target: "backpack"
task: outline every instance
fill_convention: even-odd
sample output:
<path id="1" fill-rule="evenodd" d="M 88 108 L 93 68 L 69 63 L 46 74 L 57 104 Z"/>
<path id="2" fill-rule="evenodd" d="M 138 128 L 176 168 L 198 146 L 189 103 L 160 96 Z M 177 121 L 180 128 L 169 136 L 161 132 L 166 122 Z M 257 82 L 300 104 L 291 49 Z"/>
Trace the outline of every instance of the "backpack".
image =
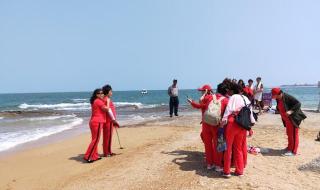
<path id="1" fill-rule="evenodd" d="M 252 125 L 250 117 L 251 113 L 251 111 L 249 105 L 247 105 L 245 100 L 243 96 L 241 95 L 242 99 L 243 98 L 245 106 L 241 108 L 241 109 L 237 115 L 236 114 L 235 120 L 238 125 L 243 128 L 249 131 L 251 129 Z"/>
<path id="2" fill-rule="evenodd" d="M 214 94 L 213 99 L 209 104 L 207 110 L 204 112 L 203 117 L 203 121 L 208 124 L 210 125 L 217 126 L 219 123 L 220 125 L 221 117 L 221 100 L 225 99 L 223 98 L 225 97 L 221 97 L 218 101 L 216 95 L 215 96 Z"/>

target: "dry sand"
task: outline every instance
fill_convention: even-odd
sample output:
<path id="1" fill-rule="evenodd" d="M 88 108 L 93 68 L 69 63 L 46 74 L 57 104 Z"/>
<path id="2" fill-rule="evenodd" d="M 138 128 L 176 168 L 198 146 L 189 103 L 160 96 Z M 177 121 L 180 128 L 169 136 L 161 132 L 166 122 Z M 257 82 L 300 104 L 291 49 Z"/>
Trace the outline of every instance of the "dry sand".
<path id="1" fill-rule="evenodd" d="M 248 144 L 268 149 L 268 153 L 253 155 L 248 153 L 248 165 L 245 171 L 245 176 L 241 177 L 234 176 L 229 179 L 221 178 L 219 174 L 213 171 L 207 171 L 204 165 L 203 145 L 199 136 L 200 129 L 199 120 L 200 116 L 197 114 L 193 116 L 181 116 L 168 121 L 147 123 L 136 127 L 120 128 L 119 132 L 122 144 L 126 148 L 120 150 L 114 134 L 113 151 L 119 155 L 110 158 L 106 158 L 91 164 L 84 163 L 82 158 L 90 139 L 90 134 L 86 134 L 63 141 L 24 151 L 0 158 L 0 190 L 7 190 L 33 190 L 44 189 L 52 190 L 63 189 L 72 190 L 117 189 L 121 190 L 132 189 L 267 189 L 320 189 L 320 168 L 318 159 L 320 151 L 320 142 L 313 141 L 320 129 L 320 115 L 315 113 L 308 113 L 308 118 L 301 126 L 299 155 L 292 157 L 283 157 L 281 149 L 287 146 L 285 130 L 282 126 L 279 115 L 264 114 L 259 118 L 259 122 L 254 128 L 254 136 L 248 139 Z"/>

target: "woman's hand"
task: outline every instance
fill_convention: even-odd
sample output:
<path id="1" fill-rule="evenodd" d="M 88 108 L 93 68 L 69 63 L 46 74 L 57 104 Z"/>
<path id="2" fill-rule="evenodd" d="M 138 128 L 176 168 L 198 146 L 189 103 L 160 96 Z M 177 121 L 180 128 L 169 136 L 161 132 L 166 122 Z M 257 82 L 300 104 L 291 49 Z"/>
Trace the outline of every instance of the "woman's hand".
<path id="1" fill-rule="evenodd" d="M 119 123 L 115 120 L 112 121 L 114 126 L 120 128 L 120 127 Z"/>
<path id="2" fill-rule="evenodd" d="M 227 120 L 221 120 L 220 127 L 225 127 L 223 126 L 227 125 Z"/>
<path id="3" fill-rule="evenodd" d="M 287 116 L 290 116 L 293 112 L 294 111 L 290 110 L 286 112 Z"/>

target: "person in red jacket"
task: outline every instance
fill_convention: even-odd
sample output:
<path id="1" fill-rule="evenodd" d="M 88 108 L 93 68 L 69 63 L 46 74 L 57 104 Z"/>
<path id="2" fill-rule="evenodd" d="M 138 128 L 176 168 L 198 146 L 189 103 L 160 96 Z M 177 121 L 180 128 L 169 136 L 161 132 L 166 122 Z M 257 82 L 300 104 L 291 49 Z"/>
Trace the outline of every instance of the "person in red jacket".
<path id="1" fill-rule="evenodd" d="M 272 96 L 272 98 L 276 100 L 277 104 L 277 109 L 279 112 L 281 116 L 283 123 L 286 128 L 286 131 L 288 139 L 288 145 L 286 149 L 287 152 L 282 155 L 284 156 L 295 156 L 297 153 L 298 148 L 299 144 L 299 124 L 300 126 L 302 120 L 306 119 L 306 118 L 305 114 L 301 111 L 301 104 L 297 99 L 290 95 L 284 92 L 279 88 L 274 88 L 271 90 Z"/>
<path id="2" fill-rule="evenodd" d="M 200 99 L 199 103 L 197 103 L 191 99 L 187 99 L 191 106 L 197 109 L 201 109 L 202 113 L 202 130 L 201 135 L 200 135 L 204 143 L 205 149 L 206 161 L 207 165 L 207 169 L 213 169 L 217 167 L 217 165 L 221 165 L 218 160 L 217 157 L 217 152 L 216 148 L 217 142 L 217 133 L 218 127 L 216 126 L 211 125 L 207 123 L 203 120 L 203 115 L 208 108 L 209 104 L 210 104 L 214 97 L 212 96 L 216 96 L 215 98 L 219 101 L 223 100 L 222 99 L 221 95 L 213 95 L 212 89 L 210 85 L 206 85 L 202 86 L 204 87 L 197 89 L 202 92 L 203 95 Z"/>
<path id="3" fill-rule="evenodd" d="M 112 87 L 109 85 L 105 85 L 102 89 L 105 96 L 104 99 L 106 106 L 107 106 L 106 123 L 105 127 L 103 127 L 103 148 L 104 156 L 109 157 L 113 156 L 114 154 L 111 149 L 112 145 L 112 141 L 113 127 L 120 127 L 116 119 L 116 110 L 114 105 L 111 99 L 113 93 L 112 92 Z"/>
<path id="4" fill-rule="evenodd" d="M 97 160 L 101 159 L 98 154 L 97 147 L 99 142 L 101 129 L 105 127 L 106 121 L 106 113 L 108 109 L 103 100 L 104 96 L 102 89 L 95 89 L 90 99 L 91 106 L 92 112 L 91 118 L 89 123 L 91 132 L 92 139 L 86 152 L 84 158 L 88 163 L 91 163 Z"/>
<path id="5" fill-rule="evenodd" d="M 221 98 L 221 118 L 223 116 L 229 100 L 227 96 L 228 91 L 228 87 L 226 84 L 222 83 L 220 83 L 217 87 L 217 93 L 215 94 L 217 98 L 218 99 L 220 100 Z M 214 156 L 215 161 L 214 162 L 216 166 L 215 171 L 220 172 L 224 171 L 223 170 L 223 158 L 224 152 L 214 151 L 215 155 Z M 218 144 L 217 140 L 214 139 L 214 149 L 217 150 L 217 144 Z M 215 128 L 218 128 L 217 130 L 219 130 L 219 128 L 217 127 L 223 128 L 222 130 L 224 134 L 224 129 L 223 125 L 220 125 Z M 213 129 L 215 130 L 217 129 Z"/>

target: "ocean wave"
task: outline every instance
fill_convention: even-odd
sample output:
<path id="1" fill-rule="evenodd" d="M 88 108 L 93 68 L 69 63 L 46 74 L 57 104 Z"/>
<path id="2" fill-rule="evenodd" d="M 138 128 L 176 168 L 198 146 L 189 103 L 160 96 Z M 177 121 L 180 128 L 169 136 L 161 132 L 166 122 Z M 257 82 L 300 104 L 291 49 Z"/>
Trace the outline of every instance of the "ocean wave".
<path id="1" fill-rule="evenodd" d="M 37 140 L 44 137 L 59 133 L 73 128 L 74 127 L 83 123 L 83 119 L 81 118 L 75 118 L 72 122 L 65 124 L 48 127 L 39 128 L 31 130 L 24 130 L 13 132 L 2 133 L 0 136 L 0 151 L 3 151 L 14 147 L 18 145 Z"/>
<path id="2" fill-rule="evenodd" d="M 76 115 L 72 114 L 73 115 L 63 115 L 55 116 L 39 117 L 28 118 L 24 118 L 21 120 L 34 121 L 41 121 L 52 120 L 63 119 L 76 118 Z"/>
<path id="3" fill-rule="evenodd" d="M 121 119 L 120 122 L 121 125 L 132 125 L 141 123 L 154 120 L 160 119 L 162 117 L 159 115 L 140 115 L 132 114 L 134 115 L 129 115 L 124 118 Z"/>
<path id="4" fill-rule="evenodd" d="M 162 104 L 143 104 L 139 102 L 115 102 L 116 107 L 133 107 L 137 109 L 148 108 L 154 108 L 162 106 Z"/>
<path id="5" fill-rule="evenodd" d="M 72 99 L 72 101 L 77 102 L 86 102 L 89 100 L 85 98 L 74 98 L 76 99 Z"/>
<path id="6" fill-rule="evenodd" d="M 4 119 L 4 117 L 0 117 L 0 121 L 2 119 Z"/>
<path id="7" fill-rule="evenodd" d="M 18 106 L 21 109 L 51 109 L 58 110 L 71 109 L 69 110 L 77 109 L 81 109 L 85 110 L 90 109 L 90 103 L 82 102 L 84 103 L 68 103 L 50 104 L 30 104 L 24 103 Z"/>

